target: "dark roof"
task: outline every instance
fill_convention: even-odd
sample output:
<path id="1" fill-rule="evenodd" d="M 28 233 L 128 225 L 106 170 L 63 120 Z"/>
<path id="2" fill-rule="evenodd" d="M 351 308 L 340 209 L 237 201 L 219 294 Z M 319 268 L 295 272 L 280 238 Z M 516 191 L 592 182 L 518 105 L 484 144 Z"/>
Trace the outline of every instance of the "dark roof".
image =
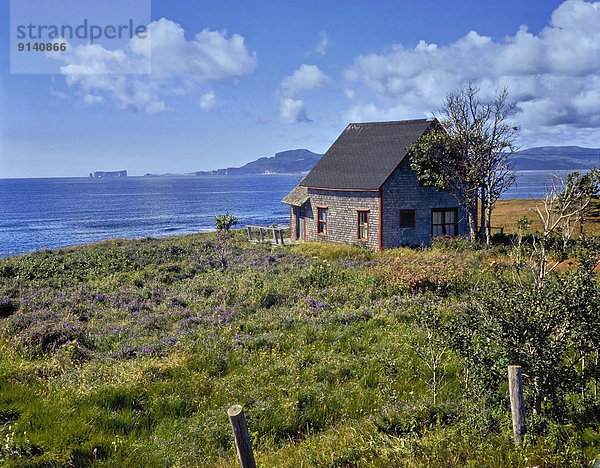
<path id="1" fill-rule="evenodd" d="M 290 205 L 297 206 L 302 206 L 309 198 L 308 192 L 308 188 L 300 186 L 296 186 L 291 192 L 284 197 L 281 201 Z"/>
<path id="2" fill-rule="evenodd" d="M 414 120 L 370 123 L 350 123 L 329 149 L 299 185 L 307 187 L 313 187 L 339 189 L 359 189 L 370 190 L 379 189 L 400 163 L 406 155 L 408 147 L 435 122 L 429 119 Z"/>

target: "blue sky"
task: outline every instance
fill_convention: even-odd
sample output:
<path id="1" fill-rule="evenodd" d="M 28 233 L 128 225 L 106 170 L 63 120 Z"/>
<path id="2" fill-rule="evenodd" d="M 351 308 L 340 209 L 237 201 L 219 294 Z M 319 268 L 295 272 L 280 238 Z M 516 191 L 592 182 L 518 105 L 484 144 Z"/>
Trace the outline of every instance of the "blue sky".
<path id="1" fill-rule="evenodd" d="M 440 107 L 446 93 L 472 80 L 486 97 L 506 85 L 519 106 L 515 118 L 521 128 L 520 146 L 569 145 L 600 147 L 600 2 L 573 0 L 432 1 L 427 0 L 363 1 L 152 1 L 150 31 L 152 62 L 151 75 L 123 74 L 134 70 L 144 52 L 139 44 L 121 44 L 122 52 L 81 48 L 71 55 L 57 74 L 10 74 L 10 39 L 7 33 L 1 38 L 0 113 L 0 177 L 86 176 L 90 171 L 127 169 L 130 174 L 185 172 L 234 166 L 287 149 L 304 148 L 323 153 L 349 122 L 423 118 Z M 82 67 L 115 71 L 120 74 L 79 74 Z M 5 30 L 9 31 L 9 0 L 1 0 Z"/>

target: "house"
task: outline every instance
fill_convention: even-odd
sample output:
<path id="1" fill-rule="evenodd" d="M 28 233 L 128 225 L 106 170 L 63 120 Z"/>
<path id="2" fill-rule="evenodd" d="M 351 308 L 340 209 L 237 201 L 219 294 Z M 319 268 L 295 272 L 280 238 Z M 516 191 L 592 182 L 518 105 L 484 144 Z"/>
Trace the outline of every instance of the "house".
<path id="1" fill-rule="evenodd" d="M 440 125 L 435 119 L 420 119 L 415 120 L 369 123 L 351 123 L 347 127 L 304 179 L 281 201 L 290 205 L 290 234 L 293 239 L 347 243 L 363 242 L 370 248 L 376 250 L 406 245 L 430 245 L 433 237 L 465 235 L 469 233 L 465 212 L 452 194 L 420 184 L 416 173 L 410 166 L 407 155 L 408 148 L 423 134 Z"/>

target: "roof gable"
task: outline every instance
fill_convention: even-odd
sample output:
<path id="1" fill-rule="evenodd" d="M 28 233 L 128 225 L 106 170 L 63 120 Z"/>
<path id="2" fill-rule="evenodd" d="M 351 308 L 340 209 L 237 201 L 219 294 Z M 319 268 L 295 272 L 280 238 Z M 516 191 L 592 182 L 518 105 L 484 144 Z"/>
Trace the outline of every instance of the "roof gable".
<path id="1" fill-rule="evenodd" d="M 350 123 L 343 132 L 300 184 L 306 187 L 313 187 L 337 189 L 355 189 L 370 190 L 379 189 L 398 166 L 407 154 L 407 148 L 426 132 L 435 121 L 429 119 L 368 123 Z"/>

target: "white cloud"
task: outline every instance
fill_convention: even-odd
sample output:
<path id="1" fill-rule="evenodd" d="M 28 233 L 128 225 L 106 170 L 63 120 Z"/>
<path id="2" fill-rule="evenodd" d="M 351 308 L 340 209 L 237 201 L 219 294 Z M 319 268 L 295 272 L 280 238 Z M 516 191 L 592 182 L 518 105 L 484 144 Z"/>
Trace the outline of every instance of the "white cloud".
<path id="1" fill-rule="evenodd" d="M 325 56 L 327 52 L 328 40 L 327 36 L 323 31 L 320 35 L 321 39 L 315 48 L 314 51 L 322 56 Z"/>
<path id="2" fill-rule="evenodd" d="M 282 121 L 286 123 L 290 123 L 311 122 L 306 112 L 304 104 L 302 100 L 295 100 L 291 98 L 281 98 L 280 101 L 279 113 Z"/>
<path id="3" fill-rule="evenodd" d="M 84 102 L 87 104 L 91 104 L 98 103 L 103 101 L 103 98 L 100 96 L 96 95 L 86 94 L 84 97 Z"/>
<path id="4" fill-rule="evenodd" d="M 213 109 L 217 104 L 217 100 L 216 100 L 214 92 L 212 90 L 207 93 L 203 94 L 203 95 L 200 100 L 200 107 L 204 110 L 209 111 Z"/>
<path id="5" fill-rule="evenodd" d="M 49 91 L 50 95 L 62 100 L 64 99 L 68 99 L 69 97 L 67 94 L 61 91 L 56 90 L 53 85 L 49 89 Z"/>
<path id="6" fill-rule="evenodd" d="M 308 90 L 325 87 L 329 82 L 329 78 L 317 66 L 304 64 L 294 71 L 292 75 L 288 76 L 282 81 L 281 86 L 285 93 L 291 96 L 302 90 Z"/>
<path id="7" fill-rule="evenodd" d="M 196 34 L 192 40 L 186 40 L 182 26 L 162 17 L 148 26 L 148 38 L 133 37 L 123 50 L 108 50 L 98 44 L 73 47 L 68 47 L 69 53 L 49 55 L 66 63 L 60 68 L 69 85 L 80 87 L 85 92 L 116 101 L 122 107 L 154 113 L 168 109 L 162 97 L 182 88 L 176 85 L 180 81 L 206 82 L 227 80 L 253 73 L 257 65 L 256 54 L 248 52 L 242 36 L 235 34 L 228 38 L 226 31 L 211 31 L 206 29 Z M 143 75 L 148 71 L 151 60 L 151 74 Z"/>
<path id="8" fill-rule="evenodd" d="M 158 113 L 167 110 L 167 108 L 163 101 L 151 101 L 145 106 L 143 110 L 148 113 L 152 114 L 153 113 Z"/>
<path id="9" fill-rule="evenodd" d="M 164 18 L 151 23 L 148 28 L 150 41 L 134 37 L 131 42 L 131 49 L 147 57 L 151 53 L 152 63 L 152 76 L 160 78 L 182 75 L 201 81 L 223 80 L 252 73 L 257 65 L 256 53 L 250 54 L 245 46 L 243 37 L 238 34 L 233 34 L 228 40 L 226 31 L 212 31 L 205 29 L 195 35 L 193 40 L 185 40 L 183 28 L 178 24 Z M 151 42 L 151 50 L 147 47 Z"/>
<path id="10" fill-rule="evenodd" d="M 406 116 L 418 117 L 422 118 L 431 117 L 431 113 L 425 112 L 421 114 L 415 115 L 414 110 L 407 106 L 400 105 L 391 107 L 382 108 L 378 107 L 371 103 L 359 103 L 342 113 L 342 118 L 344 122 L 372 122 L 381 121 L 402 120 L 407 118 Z"/>
<path id="11" fill-rule="evenodd" d="M 516 119 L 522 126 L 524 139 L 560 138 L 556 129 L 571 129 L 584 145 L 590 129 L 600 127 L 600 6 L 600 2 L 591 3 L 583 0 L 566 0 L 553 13 L 549 24 L 536 35 L 530 33 L 524 25 L 513 35 L 497 41 L 473 31 L 453 43 L 442 46 L 421 41 L 413 50 L 397 44 L 388 53 L 363 55 L 356 58 L 353 64 L 345 70 L 344 77 L 363 99 L 371 93 L 377 98 L 374 102 L 355 105 L 346 112 L 348 116 L 371 118 L 392 116 L 396 118 L 418 117 L 440 107 L 446 94 L 472 80 L 479 85 L 484 96 L 491 96 L 498 89 L 507 84 L 512 98 L 517 100 L 519 110 Z"/>

